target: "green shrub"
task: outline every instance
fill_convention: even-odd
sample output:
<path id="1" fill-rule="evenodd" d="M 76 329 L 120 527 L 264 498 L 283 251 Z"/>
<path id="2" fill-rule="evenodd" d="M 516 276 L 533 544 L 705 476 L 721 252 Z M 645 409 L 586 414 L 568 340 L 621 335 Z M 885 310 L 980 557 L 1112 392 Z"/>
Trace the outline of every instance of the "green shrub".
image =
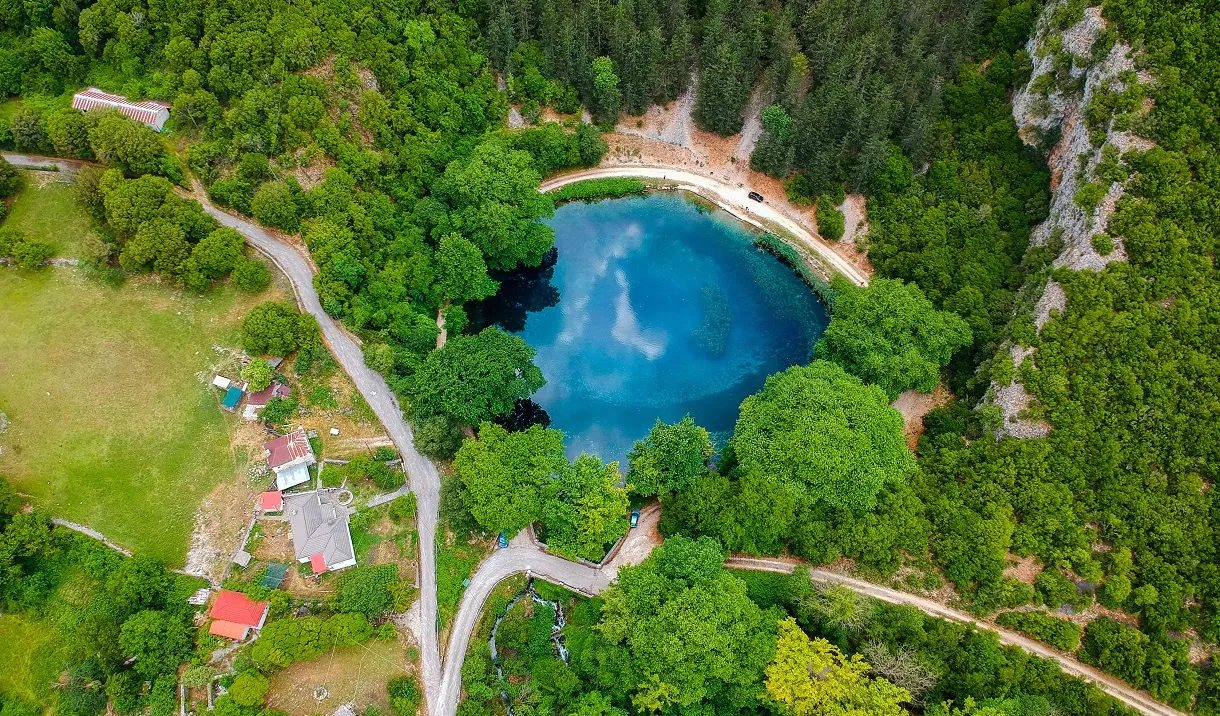
<path id="1" fill-rule="evenodd" d="M 645 192 L 646 186 L 642 180 L 634 178 L 612 178 L 593 179 L 572 183 L 550 192 L 556 202 L 579 200 L 590 200 L 604 198 L 620 197 Z"/>
<path id="2" fill-rule="evenodd" d="M 1115 247 L 1113 240 L 1109 235 L 1102 233 L 1097 233 L 1092 236 L 1091 240 L 1091 244 L 1094 250 L 1101 256 L 1106 256 L 1113 252 Z"/>
<path id="3" fill-rule="evenodd" d="M 238 288 L 250 293 L 259 293 L 267 288 L 270 278 L 269 272 L 265 264 L 256 260 L 248 259 L 238 263 L 233 272 L 233 281 Z"/>
<path id="4" fill-rule="evenodd" d="M 0 257 L 12 257 L 19 267 L 29 270 L 36 270 L 42 267 L 44 261 L 53 255 L 54 249 L 50 244 L 31 240 L 18 231 L 8 227 L 2 227 L 0 231 Z"/>
<path id="5" fill-rule="evenodd" d="M 1066 652 L 1074 652 L 1079 645 L 1082 631 L 1080 627 L 1064 619 L 1057 618 L 1041 612 L 1007 612 L 999 615 L 996 619 L 998 625 L 1014 629 Z"/>
<path id="6" fill-rule="evenodd" d="M 1107 193 L 1107 187 L 1104 183 L 1090 182 L 1083 185 L 1078 189 L 1074 197 L 1075 203 L 1087 212 L 1092 212 L 1100 203 Z"/>
<path id="7" fill-rule="evenodd" d="M 436 459 L 452 459 L 461 445 L 464 436 L 456 421 L 444 415 L 436 415 L 417 420 L 414 426 L 415 445 L 423 454 Z"/>
<path id="8" fill-rule="evenodd" d="M 182 683 L 189 688 L 199 688 L 205 686 L 212 680 L 214 673 L 211 667 L 203 665 L 189 667 L 182 673 Z"/>
<path id="9" fill-rule="evenodd" d="M 261 358 L 255 358 L 241 370 L 241 378 L 249 383 L 249 390 L 255 392 L 264 390 L 270 386 L 273 378 L 274 370 L 268 362 Z"/>
<path id="10" fill-rule="evenodd" d="M 300 217 L 293 190 L 284 182 L 274 181 L 263 184 L 255 193 L 251 202 L 251 214 L 262 224 L 293 233 L 300 229 Z"/>
<path id="11" fill-rule="evenodd" d="M 166 675 L 156 679 L 148 696 L 149 716 L 169 716 L 177 712 L 177 685 L 172 675 Z"/>
<path id="12" fill-rule="evenodd" d="M 336 647 L 349 646 L 365 641 L 372 636 L 373 628 L 364 615 L 357 612 L 334 615 L 324 620 L 318 617 L 309 616 L 272 622 L 264 628 L 260 637 L 253 645 L 250 654 L 261 670 L 284 668 L 295 662 L 311 660 Z"/>
<path id="13" fill-rule="evenodd" d="M 1099 594 L 1099 601 L 1104 605 L 1113 609 L 1122 609 L 1132 590 L 1131 579 L 1122 573 L 1108 578 L 1101 586 Z"/>
<path id="14" fill-rule="evenodd" d="M 1074 604 L 1077 599 L 1076 585 L 1058 570 L 1053 568 L 1048 568 L 1039 573 L 1035 580 L 1035 588 L 1043 603 L 1052 609 L 1057 608 L 1065 604 Z"/>
<path id="15" fill-rule="evenodd" d="M 378 618 L 393 607 L 392 587 L 398 583 L 398 572 L 397 565 L 362 566 L 344 571 L 340 576 L 336 601 L 337 610 L 344 613 L 355 612 L 363 614 L 370 620 Z"/>
<path id="16" fill-rule="evenodd" d="M 235 703 L 241 706 L 252 707 L 261 707 L 265 700 L 269 687 L 269 680 L 260 674 L 254 673 L 242 673 L 237 676 L 228 690 Z"/>
<path id="17" fill-rule="evenodd" d="M 297 412 L 299 408 L 299 404 L 295 399 L 291 398 L 273 397 L 269 401 L 259 416 L 268 423 L 274 425 L 278 425 L 282 424 Z"/>
<path id="18" fill-rule="evenodd" d="M 819 234 L 828 241 L 836 241 L 843 237 L 845 227 L 845 219 L 843 213 L 834 207 L 829 197 L 823 196 L 818 203 L 816 217 Z"/>
<path id="19" fill-rule="evenodd" d="M 404 483 L 405 475 L 399 470 L 394 470 L 388 467 L 384 463 L 365 456 L 360 456 L 352 459 L 346 467 L 346 473 L 349 479 L 356 479 L 367 478 L 374 482 L 378 487 L 388 490 L 395 489 Z"/>
<path id="20" fill-rule="evenodd" d="M 416 497 L 413 491 L 392 501 L 388 511 L 390 518 L 397 523 L 404 523 L 415 517 L 416 507 Z"/>
<path id="21" fill-rule="evenodd" d="M 788 200 L 793 203 L 799 205 L 810 205 L 814 203 L 816 188 L 807 173 L 802 172 L 794 175 L 784 183 L 785 192 Z"/>
<path id="22" fill-rule="evenodd" d="M 391 710 L 395 716 L 415 716 L 420 705 L 421 697 L 420 690 L 413 677 L 409 676 L 401 676 L 390 680 L 387 684 L 387 692 L 390 698 Z"/>
<path id="23" fill-rule="evenodd" d="M 242 213 L 250 214 L 253 195 L 253 189 L 249 183 L 237 178 L 229 178 L 216 181 L 208 189 L 208 196 L 216 204 L 235 209 Z"/>

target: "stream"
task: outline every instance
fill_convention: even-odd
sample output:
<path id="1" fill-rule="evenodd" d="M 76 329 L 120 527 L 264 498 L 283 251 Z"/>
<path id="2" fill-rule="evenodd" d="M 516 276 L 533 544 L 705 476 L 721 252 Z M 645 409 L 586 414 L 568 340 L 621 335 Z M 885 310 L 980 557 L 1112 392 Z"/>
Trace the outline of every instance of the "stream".
<path id="1" fill-rule="evenodd" d="M 521 599 L 527 596 L 535 603 L 548 605 L 553 608 L 555 615 L 550 639 L 554 643 L 563 662 L 569 663 L 569 652 L 564 642 L 562 631 L 566 623 L 562 607 L 559 602 L 542 598 L 534 589 L 534 579 L 530 578 L 525 589 L 513 598 L 506 607 L 503 615 L 497 618 L 493 625 L 489 642 L 490 656 L 499 679 L 503 680 L 504 676 L 498 656 L 496 641 L 496 635 L 501 623 Z M 508 691 L 501 691 L 501 696 L 507 712 L 507 716 L 515 716 Z"/>

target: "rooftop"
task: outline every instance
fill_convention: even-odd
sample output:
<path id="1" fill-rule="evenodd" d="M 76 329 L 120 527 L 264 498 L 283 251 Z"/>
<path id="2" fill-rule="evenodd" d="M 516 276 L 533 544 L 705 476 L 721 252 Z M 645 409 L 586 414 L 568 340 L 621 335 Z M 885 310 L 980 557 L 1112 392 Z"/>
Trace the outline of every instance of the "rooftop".
<path id="1" fill-rule="evenodd" d="M 324 489 L 319 491 L 284 495 L 285 513 L 290 525 L 296 558 L 301 562 L 309 560 L 316 571 L 319 563 L 313 558 L 320 555 L 326 569 L 337 569 L 356 564 L 354 550 L 349 529 L 349 517 L 348 508 L 340 503 L 338 490 Z"/>
<path id="2" fill-rule="evenodd" d="M 283 510 L 283 497 L 282 492 L 277 490 L 263 492 L 260 497 L 260 509 L 265 512 L 277 512 Z"/>
<path id="3" fill-rule="evenodd" d="M 291 388 L 279 383 L 272 383 L 268 388 L 250 394 L 247 399 L 247 405 L 250 406 L 260 407 L 265 406 L 273 397 L 288 398 L 291 394 Z"/>
<path id="4" fill-rule="evenodd" d="M 222 590 L 218 594 L 209 614 L 214 619 L 240 624 L 249 627 L 259 627 L 268 608 L 268 602 L 256 602 L 242 593 L 229 590 Z"/>
<path id="5" fill-rule="evenodd" d="M 239 404 L 243 394 L 241 389 L 235 386 L 231 386 L 227 390 L 224 398 L 222 402 L 222 407 L 232 410 Z"/>
<path id="6" fill-rule="evenodd" d="M 71 107 L 85 112 L 95 108 L 114 109 L 126 116 L 152 127 L 160 132 L 168 116 L 168 105 L 151 100 L 139 101 L 132 101 L 123 96 L 108 93 L 94 87 L 89 87 L 73 96 Z"/>
<path id="7" fill-rule="evenodd" d="M 307 435 L 302 428 L 267 442 L 263 445 L 267 453 L 269 467 L 273 470 L 303 459 L 307 462 L 313 461 L 313 453 Z"/>

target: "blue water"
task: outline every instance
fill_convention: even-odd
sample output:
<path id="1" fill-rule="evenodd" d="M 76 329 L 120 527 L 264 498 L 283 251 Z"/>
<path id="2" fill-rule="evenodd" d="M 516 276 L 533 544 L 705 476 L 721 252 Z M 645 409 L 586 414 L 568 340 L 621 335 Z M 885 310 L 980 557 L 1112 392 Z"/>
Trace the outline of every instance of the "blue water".
<path id="1" fill-rule="evenodd" d="M 558 290 L 558 303 L 526 316 L 521 336 L 538 351 L 535 360 L 549 383 L 533 397 L 552 416 L 552 427 L 564 431 L 569 458 L 586 451 L 626 468 L 626 456 L 635 441 L 645 436 L 657 418 L 670 423 L 689 413 L 701 425 L 722 438 L 732 431 L 742 399 L 760 389 L 768 375 L 809 360 L 812 345 L 824 330 L 828 319 L 824 304 L 789 268 L 751 243 L 751 230 L 724 212 L 710 213 L 678 194 L 664 193 L 592 203 L 572 202 L 558 208 L 552 220 L 559 257 L 550 283 Z"/>

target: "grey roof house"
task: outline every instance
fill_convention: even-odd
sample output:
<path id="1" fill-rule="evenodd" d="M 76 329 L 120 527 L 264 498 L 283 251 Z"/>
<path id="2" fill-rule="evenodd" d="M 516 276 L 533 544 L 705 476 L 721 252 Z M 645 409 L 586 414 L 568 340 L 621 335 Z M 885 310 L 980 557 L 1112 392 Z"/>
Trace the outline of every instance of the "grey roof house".
<path id="1" fill-rule="evenodd" d="M 289 523 L 296 557 L 300 563 L 309 562 L 315 574 L 337 570 L 356 565 L 354 549 L 350 533 L 348 507 L 340 501 L 341 491 L 336 489 L 322 489 L 315 491 L 283 495 L 284 507 L 283 512 Z"/>

